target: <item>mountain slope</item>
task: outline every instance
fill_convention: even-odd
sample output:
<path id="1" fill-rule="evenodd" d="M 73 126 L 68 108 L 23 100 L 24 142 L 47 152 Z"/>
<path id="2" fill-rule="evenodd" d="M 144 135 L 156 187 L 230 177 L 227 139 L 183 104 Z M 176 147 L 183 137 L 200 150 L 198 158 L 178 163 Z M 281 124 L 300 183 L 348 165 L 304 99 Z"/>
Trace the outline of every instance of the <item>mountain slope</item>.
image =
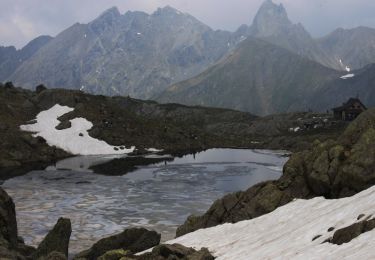
<path id="1" fill-rule="evenodd" d="M 12 46 L 10 47 L 0 47 L 0 81 L 5 81 L 7 77 L 13 73 L 24 61 L 28 59 L 53 38 L 49 36 L 40 36 L 29 42 L 26 46 L 19 50 Z"/>
<path id="2" fill-rule="evenodd" d="M 325 37 L 322 38 L 318 41 L 321 47 L 328 53 L 334 56 L 336 60 L 341 60 L 343 64 L 353 69 L 358 69 L 362 68 L 367 65 L 375 62 L 375 29 L 364 27 L 360 27 L 356 28 L 347 30 L 343 29 L 338 29 L 333 32 Z"/>
<path id="3" fill-rule="evenodd" d="M 141 12 L 127 12 L 122 16 L 116 8 L 111 8 L 89 24 L 76 24 L 64 31 L 51 41 L 34 56 L 23 64 L 10 78 L 16 83 L 30 88 L 41 82 L 53 87 L 60 87 L 76 89 L 83 88 L 86 92 L 114 95 L 129 95 L 142 98 L 147 98 L 159 92 L 172 83 L 188 78 L 199 73 L 226 54 L 232 43 L 232 36 L 230 32 L 214 31 L 191 16 L 180 12 L 168 6 L 159 9 L 151 15 Z"/>
<path id="4" fill-rule="evenodd" d="M 338 106 L 350 98 L 358 96 L 364 104 L 368 107 L 375 107 L 375 64 L 371 64 L 360 70 L 354 71 L 351 73 L 355 76 L 343 79 L 341 77 L 328 82 L 325 86 L 318 90 L 311 99 L 312 108 L 317 111 L 322 110 L 324 111 L 333 107 Z"/>
<path id="5" fill-rule="evenodd" d="M 249 38 L 241 43 L 238 49 L 233 52 L 228 58 L 205 71 L 196 77 L 174 85 L 169 88 L 156 99 L 162 102 L 175 102 L 185 104 L 211 106 L 230 108 L 254 113 L 260 115 L 290 111 L 305 110 L 310 108 L 309 98 L 323 85 L 328 81 L 338 78 L 342 73 L 325 67 L 317 63 L 301 57 L 287 50 L 258 39 Z"/>
<path id="6" fill-rule="evenodd" d="M 243 34 L 262 39 L 268 42 L 287 49 L 297 54 L 319 63 L 325 66 L 339 70 L 344 69 L 340 63 L 324 51 L 304 28 L 301 24 L 293 24 L 289 19 L 286 10 L 282 4 L 278 5 L 274 4 L 271 0 L 266 0 L 261 6 L 255 17 L 251 26 L 250 27 L 242 26 L 237 32 L 237 34 Z"/>

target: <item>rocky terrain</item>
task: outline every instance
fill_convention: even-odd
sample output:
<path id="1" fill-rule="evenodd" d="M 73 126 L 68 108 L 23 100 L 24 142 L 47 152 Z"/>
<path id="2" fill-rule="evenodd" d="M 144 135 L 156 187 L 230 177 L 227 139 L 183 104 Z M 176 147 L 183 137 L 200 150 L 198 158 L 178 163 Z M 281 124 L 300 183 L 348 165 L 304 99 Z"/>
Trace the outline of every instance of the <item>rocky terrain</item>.
<path id="1" fill-rule="evenodd" d="M 0 143 L 1 157 L 0 162 L 2 179 L 29 171 L 36 168 L 45 166 L 57 160 L 71 155 L 55 147 L 48 146 L 42 137 L 33 138 L 31 133 L 22 132 L 19 127 L 34 119 L 38 113 L 58 104 L 72 107 L 75 110 L 58 118 L 62 123 L 56 127 L 60 129 L 69 128 L 69 120 L 78 117 L 82 117 L 92 122 L 94 126 L 89 132 L 90 136 L 103 140 L 112 145 L 136 146 L 136 154 L 145 154 L 147 148 L 153 148 L 162 149 L 164 153 L 179 155 L 212 148 L 268 148 L 294 150 L 299 150 L 310 146 L 311 141 L 318 139 L 323 140 L 338 135 L 344 128 L 345 124 L 334 121 L 327 115 L 321 115 L 310 113 L 283 114 L 262 118 L 258 118 L 248 113 L 231 110 L 199 107 L 190 107 L 174 104 L 168 104 L 162 105 L 152 101 L 142 101 L 126 97 L 107 97 L 90 95 L 80 91 L 66 90 L 50 90 L 40 85 L 35 92 L 14 87 L 11 83 L 0 86 L 0 93 L 1 105 L 0 116 L 1 120 L 0 129 L 4 141 Z M 132 169 L 138 164 L 143 164 L 144 160 L 132 159 L 122 163 L 120 167 Z M 111 166 L 116 167 L 116 163 Z"/>
<path id="2" fill-rule="evenodd" d="M 311 149 L 300 152 L 294 153 L 284 167 L 282 177 L 276 181 L 265 182 L 254 186 L 245 191 L 227 195 L 221 199 L 217 200 L 203 216 L 190 216 L 184 224 L 178 228 L 176 235 L 180 236 L 198 229 L 215 226 L 226 222 L 233 223 L 243 220 L 255 218 L 268 213 L 280 206 L 287 204 L 295 198 L 302 198 L 306 199 L 318 196 L 323 196 L 328 199 L 340 198 L 350 196 L 368 188 L 375 184 L 375 114 L 375 109 L 370 109 L 361 115 L 352 123 L 348 127 L 343 134 L 336 139 L 323 142 L 316 141 Z"/>
<path id="3" fill-rule="evenodd" d="M 328 199 L 345 197 L 353 195 L 374 185 L 375 153 L 374 149 L 375 137 L 375 110 L 371 108 L 350 124 L 339 137 L 337 133 L 343 128 L 326 118 L 304 114 L 284 115 L 257 118 L 251 117 L 250 132 L 263 132 L 269 125 L 269 136 L 278 135 L 282 132 L 291 134 L 290 139 L 295 140 L 306 135 L 310 138 L 315 135 L 319 135 L 314 125 L 326 123 L 325 131 L 331 131 L 331 139 L 327 141 L 328 135 L 321 141 L 317 140 L 306 150 L 294 153 L 285 166 L 282 177 L 276 181 L 265 182 L 251 187 L 246 191 L 227 195 L 223 198 L 216 201 L 202 217 L 190 216 L 184 224 L 178 228 L 176 236 L 180 236 L 201 228 L 210 227 L 228 222 L 232 223 L 257 217 L 270 212 L 277 208 L 290 202 L 295 198 L 312 198 L 318 196 L 323 196 Z M 198 251 L 178 244 L 170 245 L 158 245 L 160 241 L 160 235 L 153 231 L 138 228 L 125 230 L 118 234 L 100 240 L 90 248 L 76 255 L 76 259 L 214 259 L 208 250 L 203 248 Z M 7 259 L 67 259 L 71 226 L 69 219 L 61 218 L 36 249 L 25 245 L 22 238 L 18 237 L 14 203 L 4 190 L 0 189 L 0 222 L 1 226 L 0 235 L 0 257 Z M 103 96 L 93 96 L 74 91 L 58 90 L 49 90 L 38 86 L 38 93 L 15 88 L 8 83 L 6 87 L 2 86 L 3 95 L 14 95 L 35 101 L 35 110 L 48 107 L 55 102 L 62 102 L 77 107 L 77 101 L 88 102 L 83 99 L 96 99 L 103 100 Z M 339 244 L 352 239 L 362 233 L 374 229 L 373 221 L 367 218 L 356 224 L 337 230 L 329 242 Z M 144 102 L 123 98 L 115 97 L 104 103 L 113 109 L 119 100 L 127 100 L 144 104 Z M 135 105 L 129 106 L 129 110 L 136 114 L 144 116 L 145 112 Z M 19 101 L 10 104 L 14 111 L 21 111 L 21 104 L 25 103 Z M 155 246 L 151 252 L 141 255 L 133 254 Z M 240 112 L 220 110 L 222 112 L 231 113 L 249 117 L 249 115 Z M 179 106 L 184 111 L 191 109 L 205 109 Z M 154 106 L 166 107 L 152 102 Z M 47 146 L 42 141 L 39 146 Z M 87 110 L 92 108 L 86 103 Z M 35 154 L 41 149 L 36 147 Z M 219 117 L 221 113 L 213 115 Z"/>

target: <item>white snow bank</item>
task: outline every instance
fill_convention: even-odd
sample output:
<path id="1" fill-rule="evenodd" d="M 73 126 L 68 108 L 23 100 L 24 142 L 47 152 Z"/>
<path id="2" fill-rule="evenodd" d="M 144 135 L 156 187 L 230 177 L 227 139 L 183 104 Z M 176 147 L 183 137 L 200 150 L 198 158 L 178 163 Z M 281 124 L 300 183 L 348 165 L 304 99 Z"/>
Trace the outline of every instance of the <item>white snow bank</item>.
<path id="1" fill-rule="evenodd" d="M 344 79 L 351 78 L 355 76 L 355 74 L 347 74 L 341 77 L 339 78 Z"/>
<path id="2" fill-rule="evenodd" d="M 342 228 L 357 222 L 358 215 L 362 214 L 375 216 L 375 186 L 352 197 L 334 200 L 327 200 L 321 197 L 308 200 L 296 200 L 270 213 L 252 220 L 244 221 L 233 224 L 226 224 L 197 231 L 167 242 L 169 244 L 178 243 L 198 249 L 206 246 L 218 260 L 227 259 L 331 259 L 375 259 L 375 230 L 364 233 L 348 243 L 338 245 L 322 242 L 333 235 L 335 230 Z M 335 227 L 334 231 L 326 231 L 331 227 Z M 320 237 L 312 241 L 318 234 Z"/>
<path id="3" fill-rule="evenodd" d="M 40 112 L 36 117 L 37 123 L 26 125 L 21 125 L 20 129 L 24 131 L 35 132 L 34 137 L 40 136 L 44 138 L 50 146 L 55 146 L 64 150 L 65 151 L 75 155 L 93 155 L 116 154 L 125 154 L 134 151 L 135 147 L 127 149 L 123 146 L 116 147 L 110 145 L 103 141 L 90 137 L 88 132 L 93 126 L 93 124 L 84 118 L 77 118 L 70 120 L 71 124 L 71 128 L 60 130 L 54 128 L 60 124 L 59 117 L 74 110 L 74 109 L 67 106 L 56 105 L 45 111 Z"/>

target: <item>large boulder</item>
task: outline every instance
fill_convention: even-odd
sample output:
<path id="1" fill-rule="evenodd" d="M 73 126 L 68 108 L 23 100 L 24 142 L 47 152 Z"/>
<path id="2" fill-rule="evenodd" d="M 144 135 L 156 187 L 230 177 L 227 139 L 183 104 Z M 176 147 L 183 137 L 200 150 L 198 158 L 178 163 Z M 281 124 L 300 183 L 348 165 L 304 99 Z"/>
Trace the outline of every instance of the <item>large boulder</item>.
<path id="1" fill-rule="evenodd" d="M 18 238 L 17 225 L 16 218 L 15 205 L 13 201 L 5 191 L 0 187 L 0 244 L 2 245 L 7 244 L 11 248 L 16 248 L 18 243 Z"/>
<path id="2" fill-rule="evenodd" d="M 375 109 L 370 109 L 358 117 L 355 121 L 351 123 L 342 135 L 336 140 L 328 140 L 324 142 L 315 141 L 311 149 L 293 154 L 284 167 L 283 174 L 279 180 L 266 182 L 253 186 L 246 191 L 227 195 L 215 202 L 206 213 L 201 216 L 191 216 L 176 230 L 176 236 L 180 236 L 198 229 L 210 227 L 228 222 L 233 223 L 243 220 L 251 219 L 270 212 L 296 198 L 307 199 L 318 196 L 323 196 L 327 198 L 340 198 L 353 195 L 370 187 L 375 184 Z"/>
<path id="3" fill-rule="evenodd" d="M 373 230 L 375 227 L 375 219 L 370 219 L 372 220 L 364 220 L 343 228 L 336 231 L 335 232 L 333 236 L 328 242 L 339 245 L 350 242 L 353 239 L 357 237 L 366 232 Z"/>
<path id="4" fill-rule="evenodd" d="M 44 259 L 48 259 L 47 256 L 53 252 L 61 254 L 68 258 L 68 252 L 70 236 L 72 231 L 71 224 L 70 220 L 65 218 L 59 218 L 55 226 L 47 235 L 39 245 L 36 251 L 33 255 L 33 258 L 40 259 L 38 258 Z"/>
<path id="5" fill-rule="evenodd" d="M 109 251 L 120 249 L 126 250 L 135 253 L 140 252 L 155 246 L 159 244 L 161 236 L 157 232 L 148 230 L 143 228 L 131 228 L 125 230 L 121 233 L 102 239 L 95 243 L 91 248 L 80 253 L 76 255 L 74 259 L 83 259 L 94 260 L 103 255 Z"/>
<path id="6" fill-rule="evenodd" d="M 0 187 L 0 259 L 28 259 L 35 252 L 35 248 L 25 245 L 22 238 L 17 236 L 17 226 L 16 217 L 15 206 L 12 200 L 6 192 Z"/>

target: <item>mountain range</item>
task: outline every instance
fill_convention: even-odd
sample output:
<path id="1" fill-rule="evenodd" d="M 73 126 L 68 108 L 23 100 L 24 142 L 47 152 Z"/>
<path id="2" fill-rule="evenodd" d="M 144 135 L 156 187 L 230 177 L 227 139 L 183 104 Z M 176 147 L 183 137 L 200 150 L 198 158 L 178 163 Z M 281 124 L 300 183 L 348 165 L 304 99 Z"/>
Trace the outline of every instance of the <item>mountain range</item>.
<path id="1" fill-rule="evenodd" d="M 26 87 L 31 88 L 40 82 L 49 86 L 84 90 L 88 92 L 110 95 L 129 95 L 141 98 L 148 98 L 159 92 L 172 83 L 191 77 L 213 64 L 228 52 L 234 41 L 232 33 L 221 31 L 214 31 L 193 17 L 167 6 L 159 9 L 151 15 L 141 12 L 128 12 L 121 16 L 117 8 L 112 8 L 106 11 L 93 21 L 87 24 L 75 24 L 59 34 L 30 58 L 19 65 L 8 79 Z"/>
<path id="2" fill-rule="evenodd" d="M 373 79 L 369 77 L 375 58 L 375 29 L 360 27 L 348 30 L 338 29 L 323 38 L 315 39 L 307 32 L 301 24 L 295 24 L 290 21 L 283 5 L 276 5 L 270 0 L 266 0 L 260 8 L 251 25 L 242 25 L 234 32 L 213 30 L 192 16 L 168 6 L 157 10 L 151 14 L 140 12 L 128 12 L 122 15 L 115 7 L 107 10 L 89 24 L 75 24 L 53 38 L 45 36 L 39 37 L 20 50 L 10 47 L 0 47 L 0 81 L 12 80 L 15 84 L 28 88 L 32 88 L 41 83 L 55 88 L 79 89 L 89 93 L 109 95 L 127 95 L 143 99 L 155 99 L 162 102 L 177 102 L 190 105 L 203 105 L 238 109 L 262 115 L 266 114 L 311 109 L 326 110 L 333 106 L 332 102 L 341 103 L 350 95 L 366 92 L 373 84 Z M 352 76 L 352 70 L 356 71 L 353 78 L 340 77 L 347 75 Z M 359 82 L 360 87 L 354 88 L 351 82 Z"/>

